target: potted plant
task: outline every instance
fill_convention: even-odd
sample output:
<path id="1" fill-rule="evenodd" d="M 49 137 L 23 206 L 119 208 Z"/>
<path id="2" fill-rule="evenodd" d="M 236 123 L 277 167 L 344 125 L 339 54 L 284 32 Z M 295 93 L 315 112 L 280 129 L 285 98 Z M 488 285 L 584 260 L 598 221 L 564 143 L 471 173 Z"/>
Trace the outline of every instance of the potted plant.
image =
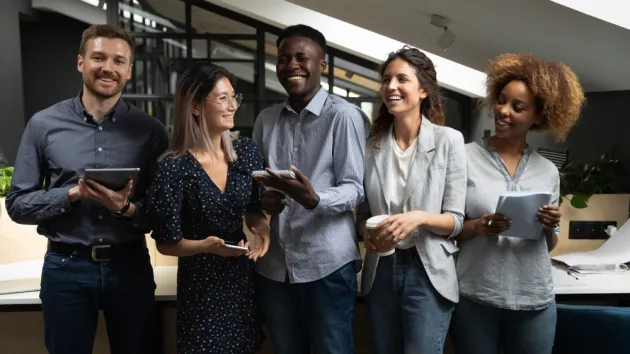
<path id="1" fill-rule="evenodd" d="M 0 198 L 4 198 L 7 196 L 11 182 L 11 179 L 13 171 L 13 167 L 5 165 L 0 164 Z"/>
<path id="2" fill-rule="evenodd" d="M 613 194 L 618 193 L 619 160 L 614 157 L 613 151 L 609 151 L 600 156 L 599 160 L 592 163 L 574 163 L 567 160 L 559 170 L 560 176 L 560 205 L 565 198 L 570 202 L 571 206 L 577 209 L 583 209 L 588 207 L 588 202 L 591 197 L 596 194 Z"/>

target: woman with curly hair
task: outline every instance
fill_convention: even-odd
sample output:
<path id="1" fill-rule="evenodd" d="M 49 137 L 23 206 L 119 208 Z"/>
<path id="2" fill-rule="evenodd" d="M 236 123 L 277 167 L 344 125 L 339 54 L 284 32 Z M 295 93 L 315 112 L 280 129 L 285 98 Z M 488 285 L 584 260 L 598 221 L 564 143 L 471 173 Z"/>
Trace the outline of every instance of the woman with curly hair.
<path id="1" fill-rule="evenodd" d="M 478 354 L 543 354 L 552 352 L 556 322 L 556 310 L 549 252 L 556 246 L 561 214 L 558 207 L 560 183 L 558 169 L 527 144 L 526 137 L 530 131 L 553 131 L 559 141 L 563 141 L 578 118 L 584 101 L 584 95 L 577 77 L 568 67 L 561 63 L 544 61 L 527 54 L 504 54 L 492 61 L 487 74 L 485 103 L 493 113 L 496 135 L 466 145 L 468 182 L 464 228 L 458 238 L 460 250 L 457 263 L 460 300 L 454 313 L 451 330 L 456 353 Z M 552 195 L 550 204 L 541 206 L 536 218 L 542 225 L 540 234 L 534 240 L 498 235 L 510 229 L 510 220 L 493 212 L 499 197 L 504 191 L 550 191 Z"/>
<path id="2" fill-rule="evenodd" d="M 405 47 L 388 57 L 381 70 L 381 97 L 383 102 L 366 146 L 365 202 L 361 205 L 356 225 L 364 238 L 367 252 L 364 263 L 361 286 L 368 313 L 372 336 L 372 345 L 376 354 L 434 354 L 442 352 L 452 312 L 458 299 L 458 294 L 454 255 L 457 249 L 452 238 L 462 230 L 464 211 L 466 183 L 465 143 L 460 131 L 444 126 L 444 112 L 434 65 L 426 55 L 417 49 Z M 367 229 L 367 221 L 372 215 L 385 217 L 380 222 L 376 222 Z"/>

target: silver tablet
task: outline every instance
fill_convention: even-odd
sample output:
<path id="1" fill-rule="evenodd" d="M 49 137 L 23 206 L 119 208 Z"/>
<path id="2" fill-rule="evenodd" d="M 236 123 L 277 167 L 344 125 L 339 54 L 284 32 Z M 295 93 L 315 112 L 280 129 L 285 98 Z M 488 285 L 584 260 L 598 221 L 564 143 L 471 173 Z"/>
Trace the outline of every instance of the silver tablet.
<path id="1" fill-rule="evenodd" d="M 117 191 L 121 190 L 126 186 L 127 181 L 132 180 L 134 183 L 130 196 L 133 195 L 135 188 L 135 183 L 141 168 L 103 168 L 101 169 L 85 169 L 84 177 L 82 178 L 92 180 L 112 190 Z"/>

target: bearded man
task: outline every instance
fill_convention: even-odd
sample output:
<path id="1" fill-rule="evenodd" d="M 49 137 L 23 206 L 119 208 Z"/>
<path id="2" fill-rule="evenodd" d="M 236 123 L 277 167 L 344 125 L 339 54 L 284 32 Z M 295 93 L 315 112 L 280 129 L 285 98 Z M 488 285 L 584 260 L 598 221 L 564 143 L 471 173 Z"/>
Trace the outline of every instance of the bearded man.
<path id="1" fill-rule="evenodd" d="M 35 114 L 27 124 L 17 154 L 12 182 L 6 202 L 7 212 L 16 223 L 36 225 L 39 233 L 48 238 L 48 248 L 44 258 L 40 291 L 45 329 L 45 344 L 50 354 L 88 354 L 92 352 L 100 309 L 104 314 L 112 354 L 143 354 L 152 352 L 152 331 L 155 327 L 155 281 L 145 238 L 151 224 L 145 205 L 146 194 L 153 177 L 158 157 L 169 145 L 166 130 L 161 122 L 123 100 L 121 95 L 127 81 L 131 76 L 134 51 L 134 40 L 122 28 L 106 25 L 94 25 L 83 32 L 78 58 L 78 71 L 82 73 L 83 88 L 77 97 L 60 102 Z M 87 168 L 139 168 L 140 173 L 121 190 L 113 190 L 92 180 L 82 178 Z"/>

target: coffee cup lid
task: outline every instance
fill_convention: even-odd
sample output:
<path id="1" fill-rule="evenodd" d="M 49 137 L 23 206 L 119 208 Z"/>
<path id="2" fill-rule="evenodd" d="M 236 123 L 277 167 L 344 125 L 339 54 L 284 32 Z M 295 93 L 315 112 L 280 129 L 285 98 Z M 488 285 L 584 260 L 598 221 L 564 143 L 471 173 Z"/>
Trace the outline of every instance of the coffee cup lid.
<path id="1" fill-rule="evenodd" d="M 374 216 L 368 219 L 366 223 L 366 227 L 369 229 L 373 229 L 382 221 L 389 217 L 389 215 L 377 215 L 379 216 Z"/>

